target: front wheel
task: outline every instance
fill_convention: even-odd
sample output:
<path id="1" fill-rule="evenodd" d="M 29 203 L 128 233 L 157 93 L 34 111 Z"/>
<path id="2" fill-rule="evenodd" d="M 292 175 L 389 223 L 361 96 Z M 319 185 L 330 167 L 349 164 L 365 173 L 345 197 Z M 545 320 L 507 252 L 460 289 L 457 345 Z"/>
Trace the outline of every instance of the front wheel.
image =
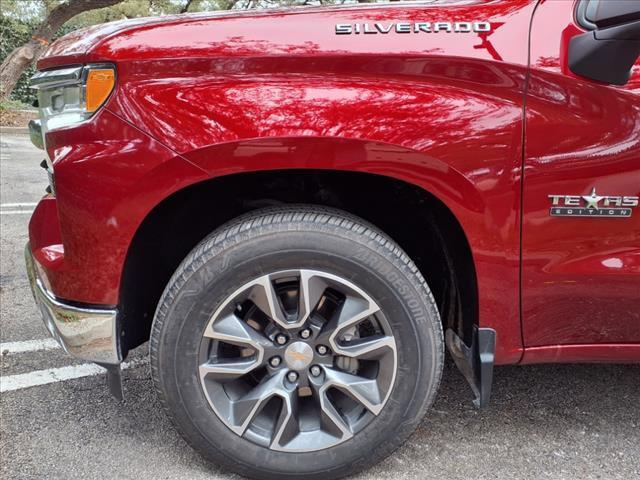
<path id="1" fill-rule="evenodd" d="M 151 334 L 151 361 L 155 384 L 166 410 L 188 442 L 208 459 L 243 475 L 260 479 L 285 478 L 338 478 L 371 466 L 393 452 L 411 434 L 434 399 L 440 381 L 443 359 L 443 342 L 440 320 L 432 295 L 415 265 L 392 240 L 365 222 L 343 212 L 316 207 L 298 206 L 257 211 L 222 227 L 200 243 L 183 262 L 167 286 L 157 310 Z"/>

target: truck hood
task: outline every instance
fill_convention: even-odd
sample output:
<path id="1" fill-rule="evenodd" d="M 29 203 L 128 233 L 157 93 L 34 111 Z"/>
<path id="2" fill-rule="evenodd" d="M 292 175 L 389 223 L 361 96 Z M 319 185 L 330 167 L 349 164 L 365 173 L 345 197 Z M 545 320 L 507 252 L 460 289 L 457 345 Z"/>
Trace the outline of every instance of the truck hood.
<path id="1" fill-rule="evenodd" d="M 43 69 L 83 62 L 141 60 L 159 58 L 196 58 L 201 57 L 311 53 L 326 49 L 327 42 L 334 43 L 336 38 L 335 25 L 339 23 L 435 21 L 468 21 L 483 20 L 495 15 L 502 16 L 510 9 L 514 10 L 535 0 L 434 0 L 419 3 L 361 4 L 350 6 L 273 9 L 254 11 L 234 11 L 152 17 L 112 22 L 75 31 L 55 41 L 38 63 L 38 68 Z"/>

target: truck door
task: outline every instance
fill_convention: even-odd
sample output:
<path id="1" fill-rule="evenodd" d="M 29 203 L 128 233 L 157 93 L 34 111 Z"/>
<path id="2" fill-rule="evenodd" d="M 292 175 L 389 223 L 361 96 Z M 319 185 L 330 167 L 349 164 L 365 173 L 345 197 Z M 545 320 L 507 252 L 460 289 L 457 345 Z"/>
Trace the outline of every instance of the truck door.
<path id="1" fill-rule="evenodd" d="M 525 361 L 562 360 L 577 360 L 615 359 L 615 348 L 639 348 L 629 344 L 640 343 L 640 173 L 640 0 L 581 0 L 577 2 L 563 1 L 540 1 L 532 21 L 530 45 L 530 78 L 526 103 L 526 130 L 523 191 L 522 270 L 522 301 L 523 339 L 528 352 L 536 353 L 536 346 L 572 345 L 568 348 L 548 348 L 537 360 L 525 353 Z"/>

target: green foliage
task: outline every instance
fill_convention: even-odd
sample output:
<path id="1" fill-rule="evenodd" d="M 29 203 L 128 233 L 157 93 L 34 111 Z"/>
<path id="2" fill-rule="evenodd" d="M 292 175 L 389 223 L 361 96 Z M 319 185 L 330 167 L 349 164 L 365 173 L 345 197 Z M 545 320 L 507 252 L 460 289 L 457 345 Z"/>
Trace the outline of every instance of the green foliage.
<path id="1" fill-rule="evenodd" d="M 7 111 L 18 110 L 28 109 L 29 106 L 18 100 L 0 100 L 0 113 Z"/>
<path id="2" fill-rule="evenodd" d="M 22 45 L 30 39 L 32 31 L 36 26 L 38 22 L 26 22 L 3 16 L 0 19 L 0 60 L 4 60 L 8 54 L 17 47 Z M 32 65 L 22 75 L 12 93 L 11 98 L 27 104 L 32 104 L 35 99 L 35 92 L 28 87 L 29 78 L 35 73 L 35 69 Z"/>
<path id="3" fill-rule="evenodd" d="M 0 13 L 2 17 L 6 17 L 21 20 L 28 23 L 32 22 L 36 23 L 42 20 L 48 8 L 48 4 L 51 0 L 0 0 Z"/>

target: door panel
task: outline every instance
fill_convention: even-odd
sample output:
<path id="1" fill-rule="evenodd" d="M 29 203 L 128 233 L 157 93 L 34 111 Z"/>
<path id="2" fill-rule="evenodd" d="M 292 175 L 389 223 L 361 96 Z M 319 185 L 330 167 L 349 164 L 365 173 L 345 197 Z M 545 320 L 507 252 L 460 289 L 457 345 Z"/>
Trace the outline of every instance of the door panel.
<path id="1" fill-rule="evenodd" d="M 522 297 L 523 331 L 525 346 L 564 344 L 640 342 L 640 207 L 633 207 L 635 197 L 640 196 L 640 63 L 636 61 L 630 82 L 621 87 L 608 86 L 577 77 L 567 69 L 567 51 L 570 37 L 582 32 L 574 23 L 573 2 L 541 2 L 534 15 L 531 34 L 531 73 L 526 109 L 526 130 L 522 252 Z M 590 216 L 553 216 L 552 213 L 579 213 Z M 596 212 L 593 206 L 607 206 L 611 208 Z M 610 217 L 611 211 L 631 217 Z M 610 196 L 630 198 L 597 198 Z"/>

